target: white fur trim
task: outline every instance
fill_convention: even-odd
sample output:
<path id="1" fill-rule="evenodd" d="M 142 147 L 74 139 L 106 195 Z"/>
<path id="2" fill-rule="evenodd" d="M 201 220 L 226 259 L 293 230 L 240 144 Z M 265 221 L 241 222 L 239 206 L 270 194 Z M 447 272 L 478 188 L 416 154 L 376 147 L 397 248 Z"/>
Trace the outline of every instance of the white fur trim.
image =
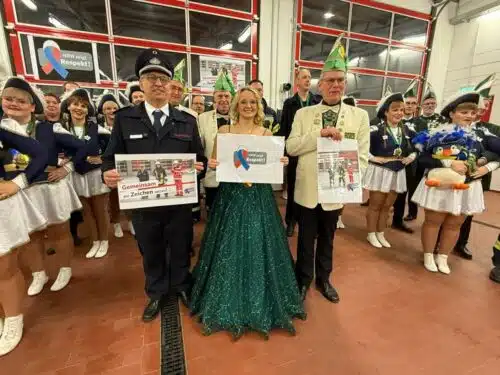
<path id="1" fill-rule="evenodd" d="M 53 124 L 53 129 L 54 133 L 63 134 L 71 135 L 71 134 L 68 130 L 63 127 L 61 123 L 57 123 Z"/>
<path id="2" fill-rule="evenodd" d="M 0 128 L 6 131 L 17 134 L 23 136 L 28 137 L 28 135 L 25 130 L 16 120 L 9 118 L 3 118 L 0 124 Z"/>

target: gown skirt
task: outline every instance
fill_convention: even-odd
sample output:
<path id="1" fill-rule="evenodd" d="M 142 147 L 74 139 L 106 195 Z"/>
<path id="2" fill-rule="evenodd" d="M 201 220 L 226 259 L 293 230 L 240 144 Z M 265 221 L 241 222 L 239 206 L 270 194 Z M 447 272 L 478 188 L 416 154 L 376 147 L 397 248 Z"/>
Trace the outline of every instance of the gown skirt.
<path id="1" fill-rule="evenodd" d="M 21 190 L 14 195 L 6 199 L 0 201 L 0 256 L 7 254 L 13 249 L 30 242 L 29 234 L 35 231 L 42 229 L 47 223 L 45 218 L 27 196 L 24 191 Z"/>
<path id="2" fill-rule="evenodd" d="M 193 273 L 195 280 L 191 295 L 191 310 L 193 315 L 197 316 L 202 325 L 204 334 L 223 330 L 229 331 L 236 339 L 247 331 L 257 331 L 266 337 L 273 328 L 285 329 L 294 334 L 293 318 L 306 318 L 294 273 L 293 262 L 281 217 L 270 184 L 255 184 L 251 186 L 235 183 L 221 183 L 203 237 L 199 260 Z"/>

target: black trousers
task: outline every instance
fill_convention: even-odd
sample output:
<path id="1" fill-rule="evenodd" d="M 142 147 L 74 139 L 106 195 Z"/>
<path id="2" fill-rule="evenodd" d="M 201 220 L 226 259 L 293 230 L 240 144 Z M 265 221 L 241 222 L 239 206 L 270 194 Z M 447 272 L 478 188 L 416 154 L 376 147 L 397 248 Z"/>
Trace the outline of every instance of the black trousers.
<path id="1" fill-rule="evenodd" d="M 191 205 L 162 207 L 147 209 L 132 210 L 132 220 L 135 230 L 139 248 L 143 257 L 143 265 L 145 276 L 145 292 L 151 299 L 159 299 L 170 292 L 187 291 L 191 287 L 190 262 L 190 256 L 189 252 L 192 229 L 192 222 Z"/>
<path id="2" fill-rule="evenodd" d="M 200 184 L 200 180 L 198 179 L 197 183 L 198 199 L 197 203 L 192 205 L 192 216 L 193 220 L 200 221 L 201 217 L 201 203 Z"/>
<path id="3" fill-rule="evenodd" d="M 405 169 L 407 184 L 407 192 L 399 193 L 394 204 L 393 225 L 402 225 L 405 212 L 407 197 L 408 199 L 408 207 L 409 205 L 408 215 L 416 217 L 418 212 L 418 207 L 416 203 L 411 202 L 411 198 L 416 189 L 420 180 L 416 184 L 416 171 L 413 165 L 408 165 Z"/>
<path id="4" fill-rule="evenodd" d="M 500 249 L 497 249 L 494 245 L 493 249 L 493 253 L 492 260 L 494 266 L 496 267 L 500 267 Z M 497 242 L 500 242 L 500 235 L 499 233 L 497 240 Z"/>
<path id="5" fill-rule="evenodd" d="M 297 221 L 297 214 L 298 209 L 297 205 L 294 200 L 295 185 L 296 177 L 296 172 L 298 161 L 298 157 L 289 157 L 289 163 L 287 167 L 286 177 L 287 183 L 287 200 L 285 218 L 285 223 L 288 224 Z"/>
<path id="6" fill-rule="evenodd" d="M 462 249 L 466 247 L 470 234 L 473 217 L 472 214 L 471 216 L 467 216 L 465 220 L 461 226 L 460 231 L 459 237 L 455 246 L 458 249 Z"/>
<path id="7" fill-rule="evenodd" d="M 216 188 L 211 188 L 205 187 L 205 203 L 207 211 L 211 211 L 210 210 L 213 205 L 216 196 L 218 191 L 218 187 Z"/>
<path id="8" fill-rule="evenodd" d="M 70 220 L 70 232 L 73 238 L 74 239 L 78 237 L 78 225 L 83 222 L 83 216 L 81 211 L 75 211 L 71 213 Z"/>
<path id="9" fill-rule="evenodd" d="M 319 283 L 328 281 L 333 268 L 333 242 L 340 210 L 326 211 L 319 205 L 312 209 L 297 205 L 297 216 L 299 228 L 298 238 L 297 259 L 295 270 L 297 280 L 300 286 L 309 286 L 316 275 L 316 282 Z M 315 240 L 316 242 L 316 252 L 315 249 Z"/>

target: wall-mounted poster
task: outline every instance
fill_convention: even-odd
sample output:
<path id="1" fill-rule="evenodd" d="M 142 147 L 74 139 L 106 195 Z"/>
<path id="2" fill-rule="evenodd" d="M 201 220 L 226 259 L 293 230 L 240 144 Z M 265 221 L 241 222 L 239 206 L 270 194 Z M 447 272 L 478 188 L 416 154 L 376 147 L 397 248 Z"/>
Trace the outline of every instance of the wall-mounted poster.
<path id="1" fill-rule="evenodd" d="M 38 78 L 46 80 L 69 81 L 92 82 L 99 82 L 99 75 L 95 75 L 98 70 L 97 50 L 94 43 L 79 42 L 43 37 L 37 37 L 29 35 L 28 40 L 30 48 L 30 55 L 33 67 L 34 74 Z"/>
<path id="2" fill-rule="evenodd" d="M 221 58 L 205 56 L 199 56 L 200 76 L 200 80 L 195 86 L 206 89 L 213 89 L 217 78 L 220 71 L 225 68 L 228 72 L 236 89 L 240 89 L 246 85 L 246 80 L 245 61 L 238 60 L 227 58 Z"/>

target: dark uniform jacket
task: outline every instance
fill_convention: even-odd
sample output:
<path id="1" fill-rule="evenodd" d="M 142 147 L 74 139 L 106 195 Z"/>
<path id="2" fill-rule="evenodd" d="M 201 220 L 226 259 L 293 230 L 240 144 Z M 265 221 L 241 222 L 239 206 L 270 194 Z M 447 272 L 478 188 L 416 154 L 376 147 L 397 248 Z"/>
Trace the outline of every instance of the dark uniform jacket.
<path id="1" fill-rule="evenodd" d="M 500 126 L 491 123 L 481 122 L 477 122 L 472 126 L 472 130 L 485 149 L 486 150 L 497 155 L 500 155 Z M 490 190 L 490 188 L 492 177 L 491 173 L 486 174 L 482 179 L 483 190 L 486 191 Z"/>
<path id="2" fill-rule="evenodd" d="M 401 143 L 399 146 L 393 138 L 389 129 L 385 122 L 380 123 L 382 124 L 371 126 L 370 139 L 370 154 L 374 156 L 383 157 L 391 157 L 395 156 L 395 151 L 398 147 L 402 149 L 401 159 L 408 156 L 415 151 L 414 147 L 411 141 L 415 134 L 415 133 L 411 128 L 406 125 L 402 125 L 402 133 Z M 391 170 L 397 172 L 405 168 L 405 165 L 400 161 L 392 161 L 381 165 L 374 163 L 377 165 Z"/>
<path id="3" fill-rule="evenodd" d="M 422 131 L 427 131 L 447 122 L 446 118 L 437 113 L 436 113 L 431 116 L 427 117 L 423 115 L 417 117 L 412 120 L 414 126 L 414 130 L 418 133 Z"/>
<path id="4" fill-rule="evenodd" d="M 0 127 L 0 154 L 1 158 L 0 175 L 0 179 L 10 180 L 24 173 L 24 180 L 26 184 L 32 183 L 38 175 L 44 171 L 48 161 L 48 156 L 47 149 L 36 140 L 20 133 L 15 130 L 10 128 Z M 16 165 L 10 150 L 15 150 L 30 157 L 28 164 L 22 170 L 15 168 L 6 170 L 6 166 Z"/>
<path id="5" fill-rule="evenodd" d="M 300 97 L 297 92 L 296 94 L 289 98 L 284 101 L 280 125 L 280 130 L 277 135 L 283 136 L 287 139 L 289 137 L 296 112 L 303 107 L 302 106 Z M 309 93 L 310 97 L 309 105 L 315 105 L 321 103 L 321 96 Z"/>
<path id="6" fill-rule="evenodd" d="M 142 154 L 173 153 L 187 153 L 196 154 L 196 160 L 204 163 L 205 170 L 207 162 L 205 157 L 195 118 L 169 106 L 169 114 L 164 124 L 157 135 L 155 130 L 146 111 L 144 103 L 139 105 L 122 108 L 115 112 L 115 121 L 108 146 L 102 157 L 103 161 L 102 172 L 115 169 L 115 154 Z M 199 177 L 204 177 L 202 172 Z"/>
<path id="7" fill-rule="evenodd" d="M 84 138 L 81 140 L 85 143 L 86 151 L 85 159 L 74 163 L 76 172 L 82 175 L 87 173 L 93 170 L 100 168 L 100 164 L 92 164 L 86 161 L 87 156 L 101 156 L 109 143 L 110 135 L 108 131 L 102 127 L 98 126 L 94 121 L 88 121 L 85 127 L 85 131 Z"/>

